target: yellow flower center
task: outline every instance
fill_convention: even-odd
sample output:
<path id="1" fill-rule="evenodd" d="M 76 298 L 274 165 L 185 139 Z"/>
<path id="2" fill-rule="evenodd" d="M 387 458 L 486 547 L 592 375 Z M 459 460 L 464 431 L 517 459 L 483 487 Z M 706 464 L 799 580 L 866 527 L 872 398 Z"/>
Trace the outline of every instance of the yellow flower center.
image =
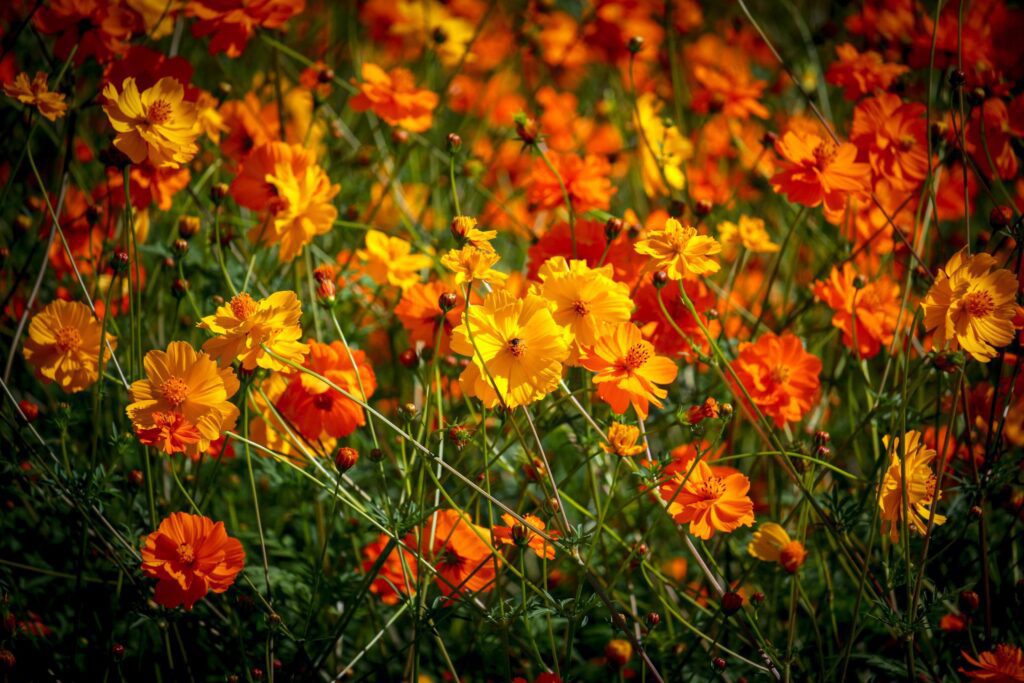
<path id="1" fill-rule="evenodd" d="M 229 304 L 233 314 L 238 319 L 243 321 L 249 318 L 257 309 L 257 304 L 248 293 L 243 293 L 233 297 Z"/>
<path id="2" fill-rule="evenodd" d="M 574 301 L 571 307 L 576 314 L 581 317 L 587 315 L 590 311 L 588 303 L 578 300 Z"/>
<path id="3" fill-rule="evenodd" d="M 170 104 L 164 100 L 157 100 L 150 105 L 146 112 L 146 120 L 149 124 L 154 125 L 162 124 L 170 119 L 172 108 Z"/>
<path id="4" fill-rule="evenodd" d="M 516 336 L 508 341 L 507 346 L 509 352 L 515 357 L 520 357 L 525 352 L 526 346 L 525 342 Z"/>
<path id="5" fill-rule="evenodd" d="M 988 292 L 982 291 L 968 293 L 963 299 L 963 306 L 967 313 L 972 317 L 983 317 L 991 314 L 995 307 L 992 297 Z"/>
<path id="6" fill-rule="evenodd" d="M 177 554 L 179 562 L 186 565 L 192 565 L 195 561 L 195 555 L 193 547 L 187 543 L 181 543 L 177 548 Z"/>
<path id="7" fill-rule="evenodd" d="M 640 368 L 649 360 L 651 354 L 648 348 L 643 344 L 634 344 L 628 351 L 624 359 L 624 363 L 627 368 L 633 370 Z"/>
<path id="8" fill-rule="evenodd" d="M 722 477 L 714 476 L 710 476 L 698 484 L 696 488 L 696 493 L 705 499 L 716 499 L 722 496 L 726 492 L 726 487 Z"/>
<path id="9" fill-rule="evenodd" d="M 837 150 L 835 145 L 827 141 L 822 141 L 814 150 L 815 164 L 819 170 L 824 170 L 834 160 Z"/>
<path id="10" fill-rule="evenodd" d="M 189 388 L 186 382 L 179 377 L 170 377 L 160 386 L 160 391 L 165 400 L 175 408 L 182 404 L 188 398 Z"/>
<path id="11" fill-rule="evenodd" d="M 61 353 L 66 353 L 78 349 L 82 343 L 81 333 L 76 328 L 70 327 L 66 327 L 58 330 L 56 334 L 56 346 Z"/>

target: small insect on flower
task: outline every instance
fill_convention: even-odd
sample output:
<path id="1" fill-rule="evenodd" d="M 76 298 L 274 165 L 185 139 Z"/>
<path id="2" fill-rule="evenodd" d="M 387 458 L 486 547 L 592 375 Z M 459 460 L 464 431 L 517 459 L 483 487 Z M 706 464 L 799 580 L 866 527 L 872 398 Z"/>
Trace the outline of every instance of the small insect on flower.
<path id="1" fill-rule="evenodd" d="M 145 575 L 158 580 L 153 600 L 162 606 L 171 609 L 182 606 L 188 611 L 209 592 L 224 593 L 232 584 L 245 565 L 245 553 L 240 541 L 227 535 L 223 522 L 213 522 L 210 518 L 176 511 L 162 521 L 157 530 L 145 537 L 142 549 L 142 570 Z"/>
<path id="2" fill-rule="evenodd" d="M 46 74 L 42 72 L 37 72 L 34 78 L 30 81 L 27 73 L 19 73 L 13 82 L 4 84 L 3 89 L 6 95 L 36 109 L 41 115 L 51 121 L 55 121 L 64 116 L 68 108 L 63 93 L 49 91 Z"/>
<path id="3" fill-rule="evenodd" d="M 45 382 L 54 382 L 66 393 L 75 393 L 90 387 L 98 378 L 101 343 L 101 323 L 95 319 L 87 306 L 78 302 L 57 299 L 49 304 L 32 318 L 23 350 L 24 359 L 35 368 L 36 375 Z M 112 349 L 116 347 L 117 339 L 107 333 L 106 337 Z M 104 356 L 109 358 L 109 350 L 103 350 Z"/>
<path id="4" fill-rule="evenodd" d="M 799 570 L 807 557 L 807 553 L 801 541 L 791 539 L 783 527 L 773 522 L 765 522 L 760 525 L 753 535 L 753 539 L 748 546 L 748 553 L 755 558 L 768 562 L 775 562 L 779 564 L 788 572 L 792 574 Z"/>
<path id="5" fill-rule="evenodd" d="M 717 272 L 721 267 L 719 263 L 711 257 L 721 252 L 721 244 L 713 237 L 698 235 L 696 227 L 681 224 L 676 218 L 668 218 L 663 228 L 650 230 L 644 233 L 644 237 L 636 242 L 635 249 L 637 253 L 651 257 L 647 270 L 652 271 L 665 271 L 670 280 L 692 279 Z"/>

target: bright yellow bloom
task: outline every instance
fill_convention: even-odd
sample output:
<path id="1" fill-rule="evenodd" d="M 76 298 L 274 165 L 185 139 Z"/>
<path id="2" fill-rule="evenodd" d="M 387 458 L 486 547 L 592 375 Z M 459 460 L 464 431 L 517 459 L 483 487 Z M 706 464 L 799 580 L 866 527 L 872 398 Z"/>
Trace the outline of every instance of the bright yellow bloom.
<path id="1" fill-rule="evenodd" d="M 738 224 L 730 221 L 724 221 L 718 225 L 719 240 L 723 247 L 725 257 L 730 259 L 734 258 L 741 246 L 752 253 L 771 253 L 778 252 L 780 248 L 778 244 L 773 243 L 762 219 L 743 215 L 739 219 Z"/>
<path id="2" fill-rule="evenodd" d="M 58 300 L 49 304 L 32 318 L 23 350 L 24 358 L 35 368 L 37 376 L 46 382 L 56 382 L 63 391 L 70 393 L 78 392 L 92 385 L 98 378 L 98 368 L 101 343 L 101 324 L 93 316 L 89 308 L 80 302 Z M 116 348 L 116 339 L 108 334 L 107 338 L 112 348 Z M 104 351 L 105 356 L 109 356 L 109 351 Z"/>
<path id="3" fill-rule="evenodd" d="M 133 383 L 130 390 L 132 402 L 125 411 L 139 433 L 156 430 L 173 417 L 176 421 L 178 429 L 190 428 L 196 435 L 180 449 L 192 457 L 204 453 L 212 442 L 234 427 L 239 414 L 239 409 L 228 400 L 239 390 L 239 383 L 231 368 L 219 368 L 214 360 L 204 352 L 196 352 L 188 342 L 176 341 L 169 344 L 166 351 L 154 350 L 147 353 L 144 360 L 146 378 Z"/>
<path id="4" fill-rule="evenodd" d="M 492 230 L 481 230 L 477 228 L 477 220 L 472 217 L 459 215 L 452 220 L 451 226 L 451 230 L 454 236 L 461 242 L 467 243 L 482 249 L 486 249 L 491 248 L 490 241 L 497 237 L 497 232 Z"/>
<path id="5" fill-rule="evenodd" d="M 371 230 L 366 233 L 365 248 L 358 250 L 356 254 L 363 264 L 364 271 L 374 282 L 380 285 L 390 284 L 405 289 L 420 281 L 420 271 L 431 266 L 432 260 L 427 254 L 412 254 L 412 245 L 407 241 L 398 237 L 389 236 L 377 230 Z"/>
<path id="6" fill-rule="evenodd" d="M 805 561 L 807 553 L 801 541 L 791 539 L 783 527 L 773 522 L 767 522 L 760 525 L 748 546 L 748 553 L 755 558 L 768 562 L 777 562 L 790 573 L 795 573 Z"/>
<path id="7" fill-rule="evenodd" d="M 907 524 L 909 529 L 921 535 L 926 534 L 928 520 L 931 514 L 931 507 L 940 496 L 940 492 L 936 492 L 937 480 L 930 463 L 936 456 L 936 452 L 926 447 L 921 440 L 921 434 L 916 431 L 908 431 L 902 440 L 886 436 L 883 440 L 887 449 L 891 449 L 890 463 L 881 485 L 879 503 L 884 531 L 887 524 L 892 542 L 898 542 L 904 505 L 903 490 L 903 471 L 906 475 L 906 505 L 908 512 Z M 945 517 L 936 513 L 934 517 L 934 525 L 940 525 L 947 521 Z M 905 451 L 905 464 L 900 463 Z"/>
<path id="8" fill-rule="evenodd" d="M 628 286 L 613 279 L 613 266 L 609 264 L 599 268 L 590 268 L 585 260 L 573 260 L 567 263 L 564 257 L 558 256 L 549 259 L 539 268 L 538 277 L 541 282 L 536 292 L 552 304 L 554 318 L 557 323 L 569 329 L 573 336 L 573 345 L 569 363 L 576 364 L 582 347 L 593 346 L 610 325 L 629 321 L 633 306 Z"/>
<path id="9" fill-rule="evenodd" d="M 180 82 L 170 77 L 164 77 L 151 87 L 140 93 L 133 77 L 123 80 L 121 93 L 111 82 L 106 85 L 102 93 L 107 100 L 103 107 L 117 135 L 113 144 L 136 164 L 148 159 L 154 166 L 176 168 L 192 159 L 198 151 L 195 141 L 200 131 L 197 125 L 197 108 L 195 104 L 184 100 L 184 88 Z"/>
<path id="10" fill-rule="evenodd" d="M 638 142 L 640 151 L 642 176 L 645 193 L 649 196 L 666 196 L 683 189 L 685 185 L 684 162 L 692 156 L 693 150 L 692 143 L 669 121 L 659 114 L 662 106 L 655 93 L 646 93 L 637 99 L 637 112 L 634 118 L 636 127 L 643 133 Z"/>
<path id="11" fill-rule="evenodd" d="M 526 405 L 541 399 L 556 388 L 562 376 L 562 365 L 569 353 L 569 332 L 555 322 L 548 304 L 541 297 L 531 294 L 517 296 L 505 291 L 497 290 L 487 295 L 482 304 L 467 306 L 463 323 L 453 330 L 450 347 L 456 352 L 471 357 L 473 362 L 461 374 L 460 383 L 464 391 L 479 398 L 489 407 L 502 403 L 510 408 Z"/>
<path id="12" fill-rule="evenodd" d="M 264 234 L 264 241 L 279 244 L 279 261 L 286 262 L 297 257 L 314 236 L 324 234 L 330 230 L 337 215 L 337 210 L 330 202 L 340 189 L 338 185 L 333 185 L 319 164 L 299 165 L 285 163 L 277 165 L 273 175 L 268 175 L 266 181 L 276 189 L 276 194 L 280 201 L 276 207 L 270 227 L 270 234 Z M 258 235 L 263 227 L 254 227 L 250 232 L 250 238 Z"/>
<path id="13" fill-rule="evenodd" d="M 500 256 L 491 248 L 480 248 L 471 244 L 467 244 L 459 250 L 453 249 L 441 258 L 441 264 L 455 273 L 455 284 L 460 285 L 474 280 L 495 283 L 502 283 L 508 277 L 503 273 L 494 270 L 490 267 L 500 260 Z"/>
<path id="14" fill-rule="evenodd" d="M 648 230 L 634 246 L 637 253 L 652 257 L 648 270 L 664 270 L 672 280 L 694 279 L 698 276 L 717 272 L 720 268 L 720 263 L 709 257 L 721 252 L 721 245 L 714 238 L 697 234 L 697 230 L 691 226 L 683 226 L 677 219 L 669 218 L 662 229 Z"/>
<path id="15" fill-rule="evenodd" d="M 219 143 L 221 134 L 230 131 L 224 120 L 224 116 L 219 109 L 219 102 L 213 95 L 205 91 L 201 91 L 196 101 L 197 111 L 197 124 L 202 134 L 206 135 L 215 144 Z"/>
<path id="16" fill-rule="evenodd" d="M 644 446 L 637 444 L 640 434 L 639 427 L 613 422 L 607 432 L 608 443 L 601 444 L 601 448 L 607 453 L 614 454 L 624 458 L 636 455 L 644 451 Z"/>
<path id="17" fill-rule="evenodd" d="M 219 307 L 214 315 L 204 317 L 197 326 L 218 335 L 203 343 L 203 349 L 226 368 L 237 358 L 245 370 L 254 370 L 257 366 L 272 370 L 286 370 L 288 366 L 274 358 L 263 349 L 264 345 L 276 354 L 301 365 L 310 348 L 299 340 L 303 334 L 300 326 L 301 312 L 301 302 L 293 291 L 279 291 L 257 302 L 247 292 L 234 296 L 229 303 Z"/>
<path id="18" fill-rule="evenodd" d="M 18 74 L 12 83 L 4 84 L 3 89 L 6 95 L 38 110 L 40 114 L 52 122 L 64 116 L 67 110 L 64 94 L 49 91 L 46 74 L 39 71 L 30 82 L 27 73 Z"/>
<path id="19" fill-rule="evenodd" d="M 965 247 L 951 258 L 944 268 L 939 271 L 923 304 L 925 329 L 934 332 L 933 345 L 938 348 L 948 347 L 954 350 L 961 347 L 975 359 L 985 363 L 995 357 L 998 348 L 1008 345 L 1014 337 L 1015 297 L 1018 287 L 1017 279 L 1011 271 L 994 267 L 997 263 L 995 258 L 985 252 L 969 256 Z"/>

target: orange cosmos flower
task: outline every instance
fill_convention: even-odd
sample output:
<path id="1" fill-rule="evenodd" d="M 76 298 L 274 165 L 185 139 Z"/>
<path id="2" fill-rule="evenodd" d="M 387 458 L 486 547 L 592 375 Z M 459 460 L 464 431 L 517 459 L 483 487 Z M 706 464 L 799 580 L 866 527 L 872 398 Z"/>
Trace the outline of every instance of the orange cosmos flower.
<path id="1" fill-rule="evenodd" d="M 966 247 L 952 257 L 944 268 L 940 269 L 923 304 L 925 329 L 930 331 L 934 330 L 933 345 L 937 348 L 947 347 L 954 350 L 961 347 L 976 360 L 985 363 L 995 357 L 998 348 L 1006 346 L 1013 340 L 1015 329 L 1017 279 L 1011 271 L 997 267 L 997 260 L 989 254 L 981 253 L 969 256 Z"/>
<path id="2" fill-rule="evenodd" d="M 635 249 L 638 254 L 652 257 L 647 270 L 664 270 L 671 280 L 694 279 L 698 276 L 715 273 L 721 268 L 720 264 L 710 257 L 721 252 L 721 245 L 714 238 L 697 234 L 696 228 L 688 225 L 684 226 L 676 218 L 669 218 L 662 229 L 652 229 L 645 232 L 642 239 L 636 242 Z"/>
<path id="3" fill-rule="evenodd" d="M 30 81 L 27 73 L 19 73 L 13 82 L 4 84 L 3 89 L 6 95 L 38 110 L 40 114 L 49 120 L 54 121 L 64 116 L 67 110 L 64 93 L 49 91 L 47 77 L 44 72 L 37 72 L 34 78 Z"/>
<path id="4" fill-rule="evenodd" d="M 1019 683 L 1024 682 L 1024 655 L 1021 648 L 1004 643 L 996 646 L 994 650 L 982 652 L 976 660 L 966 650 L 961 653 L 966 661 L 976 668 L 971 670 L 961 668 L 958 670 L 972 680 L 979 681 L 987 681 L 993 683 Z"/>
<path id="5" fill-rule="evenodd" d="M 359 112 L 371 110 L 390 125 L 399 126 L 413 132 L 424 132 L 430 129 L 432 122 L 432 114 L 439 101 L 438 95 L 430 90 L 416 88 L 413 74 L 405 68 L 396 68 L 387 73 L 378 65 L 367 62 L 362 65 L 361 71 L 363 82 L 358 85 L 360 92 L 349 100 L 349 104 L 353 110 Z"/>
<path id="6" fill-rule="evenodd" d="M 705 540 L 709 539 L 717 532 L 728 533 L 742 526 L 751 526 L 755 520 L 752 501 L 747 494 L 750 487 L 749 479 L 741 473 L 734 471 L 728 474 L 717 473 L 702 459 L 691 472 L 692 460 L 680 468 L 672 479 L 660 486 L 660 494 L 665 501 L 671 501 L 675 521 L 680 524 L 689 523 L 689 533 Z"/>
<path id="7" fill-rule="evenodd" d="M 799 422 L 810 408 L 820 388 L 821 359 L 805 351 L 799 338 L 789 332 L 779 336 L 769 332 L 761 336 L 755 343 L 747 342 L 740 344 L 738 356 L 733 363 L 733 369 L 754 403 L 764 415 L 774 420 L 777 426 L 782 427 L 787 422 Z M 736 392 L 741 398 L 743 392 Z"/>
<path id="8" fill-rule="evenodd" d="M 637 443 L 640 436 L 639 427 L 613 422 L 608 430 L 607 436 L 608 442 L 600 444 L 605 453 L 613 453 L 621 457 L 629 457 L 644 452 L 644 446 Z"/>
<path id="9" fill-rule="evenodd" d="M 264 351 L 264 345 L 275 353 L 296 363 L 301 363 L 309 347 L 298 341 L 302 333 L 299 323 L 301 318 L 301 302 L 293 291 L 280 291 L 258 301 L 245 292 L 235 296 L 225 305 L 219 307 L 214 315 L 204 317 L 197 326 L 217 335 L 203 343 L 203 349 L 224 366 L 228 366 L 237 359 L 244 370 L 254 370 L 257 366 L 272 370 L 285 370 L 288 366 Z"/>
<path id="10" fill-rule="evenodd" d="M 577 214 L 593 209 L 609 209 L 611 197 L 618 191 L 608 178 L 612 168 L 604 157 L 596 156 L 581 157 L 574 154 L 559 154 L 548 152 L 547 157 L 556 171 L 557 176 L 541 158 L 535 159 L 530 176 L 527 180 L 527 199 L 533 205 L 541 209 L 552 209 L 564 205 L 563 183 L 573 209 Z"/>
<path id="11" fill-rule="evenodd" d="M 843 342 L 848 348 L 855 349 L 858 357 L 867 359 L 876 355 L 883 347 L 891 344 L 895 332 L 901 304 L 900 286 L 884 274 L 869 282 L 859 275 L 851 263 L 846 263 L 840 268 L 833 268 L 828 279 L 816 282 L 812 288 L 815 295 L 834 310 L 832 325 L 843 332 Z"/>
<path id="12" fill-rule="evenodd" d="M 861 53 L 850 42 L 836 46 L 837 60 L 830 65 L 826 75 L 826 82 L 843 88 L 844 97 L 848 100 L 853 101 L 879 90 L 887 90 L 896 78 L 911 70 L 905 65 L 885 62 L 879 53 L 871 50 Z"/>
<path id="13" fill-rule="evenodd" d="M 187 611 L 209 592 L 224 593 L 232 584 L 245 565 L 245 553 L 240 541 L 227 535 L 223 522 L 213 522 L 210 518 L 176 511 L 162 520 L 158 528 L 143 539 L 141 568 L 145 575 L 158 580 L 154 596 L 156 602 L 166 608 L 174 608 L 183 605 Z"/>
<path id="14" fill-rule="evenodd" d="M 56 299 L 32 317 L 23 349 L 24 358 L 35 368 L 36 376 L 47 383 L 56 382 L 61 389 L 68 393 L 76 393 L 90 386 L 98 379 L 101 344 L 101 325 L 86 305 L 79 302 Z M 112 348 L 116 348 L 116 338 L 107 333 L 107 338 Z M 104 351 L 104 356 L 109 358 L 109 351 Z"/>
<path id="15" fill-rule="evenodd" d="M 67 59 L 75 47 L 74 63 L 81 66 L 90 56 L 103 64 L 127 52 L 127 43 L 133 33 L 142 29 L 141 17 L 125 3 L 75 0 L 50 0 L 40 6 L 32 16 L 35 26 L 41 33 L 56 36 L 54 54 L 61 61 Z"/>
<path id="16" fill-rule="evenodd" d="M 239 204 L 254 211 L 267 211 L 266 219 L 249 230 L 248 237 L 250 241 L 279 246 L 279 260 L 284 263 L 293 260 L 312 239 L 329 231 L 337 217 L 337 210 L 330 201 L 340 190 L 340 185 L 333 184 L 311 154 L 300 145 L 291 145 L 281 142 L 275 142 L 255 148 L 244 160 L 240 173 L 231 184 L 230 192 Z"/>
<path id="17" fill-rule="evenodd" d="M 357 251 L 356 256 L 362 264 L 363 272 L 379 285 L 389 284 L 404 289 L 419 281 L 421 271 L 432 266 L 432 260 L 428 255 L 412 253 L 412 245 L 407 241 L 398 237 L 391 236 L 376 230 L 371 230 L 366 233 L 364 248 Z"/>
<path id="18" fill-rule="evenodd" d="M 465 596 L 470 593 L 485 592 L 494 589 L 495 569 L 495 560 L 491 549 L 483 539 L 490 538 L 490 531 L 471 522 L 463 512 L 451 508 L 437 511 L 413 533 L 406 538 L 406 545 L 417 548 L 426 561 L 430 562 L 437 571 L 435 582 L 442 594 L 451 599 Z"/>
<path id="19" fill-rule="evenodd" d="M 416 556 L 397 544 L 383 561 L 375 579 L 371 582 L 369 590 L 373 594 L 378 596 L 385 605 L 395 605 L 402 596 L 414 595 L 418 572 L 418 562 Z M 362 567 L 363 572 L 369 572 L 376 563 L 391 539 L 387 534 L 380 534 L 373 542 L 362 549 L 363 558 Z"/>
<path id="20" fill-rule="evenodd" d="M 777 562 L 788 572 L 792 574 L 799 570 L 808 555 L 801 541 L 791 539 L 783 527 L 773 522 L 767 522 L 760 525 L 748 546 L 748 553 L 755 558 L 768 562 Z"/>
<path id="21" fill-rule="evenodd" d="M 596 373 L 592 381 L 598 385 L 598 396 L 607 402 L 615 413 L 622 414 L 632 405 L 641 419 L 646 419 L 650 402 L 661 408 L 660 399 L 667 397 L 667 391 L 660 386 L 674 381 L 678 371 L 676 364 L 666 357 L 656 355 L 652 344 L 642 338 L 640 330 L 633 324 L 627 322 L 608 327 L 606 332 L 595 345 L 586 349 L 582 362 L 583 366 Z"/>
<path id="22" fill-rule="evenodd" d="M 239 383 L 231 368 L 219 368 L 214 360 L 204 352 L 196 352 L 188 342 L 177 341 L 169 344 L 166 351 L 154 350 L 147 353 L 144 359 L 146 378 L 133 383 L 130 390 L 132 402 L 125 410 L 135 427 L 137 433 L 169 453 L 168 446 L 183 445 L 185 453 L 193 457 L 207 450 L 210 444 L 235 426 L 240 410 L 228 400 L 239 390 Z M 199 438 L 193 441 L 191 427 L 199 432 Z M 177 438 L 169 433 L 172 428 Z M 183 419 L 174 418 L 179 413 Z"/>
<path id="23" fill-rule="evenodd" d="M 156 84 L 140 93 L 134 78 L 125 78 L 120 93 L 113 83 L 108 83 L 102 92 L 107 102 L 102 106 L 117 134 L 113 144 L 136 165 L 147 159 L 155 166 L 175 168 L 190 161 L 198 151 L 195 141 L 199 134 L 196 105 L 184 99 L 184 87 L 178 80 L 169 77 L 161 78 Z"/>
<path id="24" fill-rule="evenodd" d="M 540 558 L 551 560 L 555 559 L 555 547 L 530 528 L 520 523 L 511 515 L 506 513 L 501 516 L 506 526 L 495 526 L 492 531 L 494 542 L 503 545 L 517 545 L 521 547 L 529 547 Z M 545 523 L 538 517 L 529 513 L 521 515 L 531 527 L 544 531 L 551 539 L 557 539 L 561 533 L 557 530 L 547 530 Z"/>
<path id="25" fill-rule="evenodd" d="M 637 307 L 632 319 L 641 327 L 644 338 L 651 341 L 658 353 L 691 359 L 694 345 L 703 352 L 707 351 L 708 343 L 701 330 L 699 324 L 681 298 L 680 289 L 687 294 L 702 322 L 714 336 L 719 330 L 719 322 L 708 319 L 706 312 L 716 307 L 716 297 L 702 281 L 696 279 L 672 281 L 660 289 L 653 284 L 649 278 L 636 287 L 633 297 Z M 662 310 L 659 299 L 663 302 L 668 318 Z M 682 331 L 684 336 L 680 335 L 676 328 Z"/>
<path id="26" fill-rule="evenodd" d="M 927 149 L 925 106 L 919 103 L 904 103 L 897 94 L 883 93 L 862 101 L 856 106 L 851 131 L 851 141 L 860 150 L 860 158 L 869 162 L 875 180 L 886 179 L 895 191 L 909 191 L 915 189 L 925 178 L 929 169 Z"/>
<path id="27" fill-rule="evenodd" d="M 849 198 L 866 192 L 870 166 L 856 161 L 858 150 L 853 144 L 845 143 L 838 145 L 813 133 L 789 131 L 775 143 L 776 150 L 783 159 L 783 170 L 772 177 L 771 182 L 775 191 L 786 195 L 790 201 L 810 207 L 824 205 L 825 216 L 831 223 L 839 223 Z"/>
<path id="28" fill-rule="evenodd" d="M 137 436 L 142 445 L 151 446 L 169 454 L 185 452 L 191 445 L 199 443 L 202 436 L 197 428 L 188 421 L 181 412 L 155 412 L 152 417 L 152 426 L 142 428 L 137 430 Z M 193 449 L 192 460 L 199 460 L 199 449 Z M 213 441 L 207 450 L 212 449 Z"/>
<path id="29" fill-rule="evenodd" d="M 192 24 L 192 32 L 195 37 L 213 36 L 209 44 L 209 54 L 223 53 L 232 58 L 239 57 L 258 28 L 271 29 L 281 28 L 288 19 L 304 11 L 306 0 L 250 0 L 240 3 L 233 0 L 189 0 L 185 7 L 185 15 L 197 19 Z"/>
<path id="30" fill-rule="evenodd" d="M 404 291 L 394 313 L 406 330 L 412 346 L 421 343 L 427 348 L 433 348 L 438 339 L 438 333 L 440 330 L 440 346 L 437 353 L 448 353 L 451 332 L 460 323 L 464 309 L 464 298 L 459 291 L 450 287 L 439 281 L 425 283 L 415 283 Z M 446 312 L 441 308 L 440 297 L 446 294 L 454 294 L 456 305 Z"/>
<path id="31" fill-rule="evenodd" d="M 931 465 L 936 456 L 936 451 L 927 447 L 922 440 L 920 433 L 914 430 L 905 433 L 902 439 L 885 436 L 882 441 L 891 452 L 888 466 L 879 489 L 878 502 L 883 529 L 888 528 L 890 539 L 894 543 L 899 540 L 905 506 L 907 510 L 907 526 L 910 531 L 922 535 L 927 534 L 929 518 L 934 514 L 934 525 L 943 525 L 947 517 L 933 512 L 932 508 L 942 493 L 936 490 L 937 479 Z"/>
<path id="32" fill-rule="evenodd" d="M 276 404 L 280 412 L 305 438 L 315 441 L 326 435 L 337 438 L 347 436 L 366 423 L 362 407 L 315 377 L 303 372 L 296 372 Z M 323 376 L 354 397 L 370 399 L 377 387 L 375 374 L 362 350 L 348 350 L 340 340 L 325 344 L 310 340 L 310 353 L 303 366 Z"/>

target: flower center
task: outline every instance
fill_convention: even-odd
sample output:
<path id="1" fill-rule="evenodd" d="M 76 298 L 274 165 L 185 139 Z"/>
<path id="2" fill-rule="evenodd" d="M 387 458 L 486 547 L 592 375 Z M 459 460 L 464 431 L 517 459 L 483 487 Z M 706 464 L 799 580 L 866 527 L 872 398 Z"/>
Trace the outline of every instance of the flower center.
<path id="1" fill-rule="evenodd" d="M 187 543 L 181 543 L 177 548 L 177 554 L 179 562 L 186 565 L 192 565 L 195 561 L 195 555 L 193 547 Z"/>
<path id="2" fill-rule="evenodd" d="M 515 357 L 520 357 L 525 351 L 526 345 L 524 341 L 518 337 L 514 337 L 508 341 L 507 347 L 509 352 Z"/>
<path id="3" fill-rule="evenodd" d="M 963 299 L 963 304 L 964 308 L 971 317 L 983 317 L 989 315 L 995 308 L 994 302 L 990 294 L 984 291 L 977 291 L 967 294 Z"/>
<path id="4" fill-rule="evenodd" d="M 236 318 L 243 321 L 249 318 L 257 309 L 257 304 L 248 293 L 243 293 L 233 297 L 230 302 L 230 307 Z"/>
<path id="5" fill-rule="evenodd" d="M 914 147 L 916 140 L 912 135 L 908 134 L 903 134 L 898 140 L 898 144 L 900 148 L 904 151 L 908 151 Z"/>
<path id="6" fill-rule="evenodd" d="M 450 546 L 446 545 L 442 551 L 441 556 L 441 564 L 450 567 L 456 568 L 461 566 L 463 561 L 462 557 L 453 549 Z"/>
<path id="7" fill-rule="evenodd" d="M 81 346 L 82 340 L 80 332 L 76 328 L 66 327 L 58 330 L 56 334 L 56 345 L 62 354 L 70 351 L 75 350 Z"/>
<path id="8" fill-rule="evenodd" d="M 785 383 L 788 379 L 790 372 L 790 368 L 783 366 L 777 366 L 771 370 L 770 375 L 771 378 L 775 383 L 780 384 Z"/>
<path id="9" fill-rule="evenodd" d="M 178 407 L 188 398 L 189 388 L 186 382 L 179 377 L 170 377 L 160 386 L 160 391 L 165 400 L 173 407 Z"/>
<path id="10" fill-rule="evenodd" d="M 574 301 L 571 307 L 574 312 L 580 317 L 584 316 L 588 314 L 590 310 L 588 304 L 580 300 L 576 300 L 578 301 Z"/>
<path id="11" fill-rule="evenodd" d="M 332 409 L 333 403 L 333 399 L 330 392 L 325 392 L 316 395 L 313 400 L 315 407 L 323 411 L 328 411 Z"/>
<path id="12" fill-rule="evenodd" d="M 624 359 L 625 366 L 632 370 L 638 369 L 642 366 L 649 360 L 651 353 L 645 344 L 639 343 L 632 346 L 628 351 Z"/>
<path id="13" fill-rule="evenodd" d="M 172 109 L 170 104 L 163 100 L 157 100 L 150 105 L 146 112 L 146 119 L 149 124 L 154 125 L 162 124 L 170 119 Z"/>
<path id="14" fill-rule="evenodd" d="M 722 496 L 726 492 L 726 488 L 723 478 L 716 476 L 711 476 L 701 482 L 697 487 L 696 493 L 706 499 L 716 499 Z"/>
<path id="15" fill-rule="evenodd" d="M 837 151 L 835 145 L 826 141 L 822 141 L 814 150 L 815 164 L 819 170 L 824 170 L 834 160 Z"/>

